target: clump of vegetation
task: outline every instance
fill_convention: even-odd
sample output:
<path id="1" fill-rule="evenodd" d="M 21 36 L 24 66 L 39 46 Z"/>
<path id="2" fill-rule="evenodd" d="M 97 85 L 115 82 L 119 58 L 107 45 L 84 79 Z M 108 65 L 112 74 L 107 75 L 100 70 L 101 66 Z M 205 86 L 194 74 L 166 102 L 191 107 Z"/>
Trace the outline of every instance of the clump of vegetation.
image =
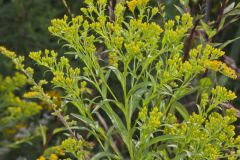
<path id="1" fill-rule="evenodd" d="M 0 123 L 1 127 L 0 127 L 1 139 L 0 148 L 14 148 L 23 143 L 28 142 L 35 138 L 36 136 L 40 136 L 39 129 L 38 127 L 31 126 L 29 122 L 30 119 L 41 111 L 42 106 L 35 102 L 29 101 L 20 96 L 15 93 L 18 89 L 23 87 L 27 83 L 27 79 L 25 75 L 17 73 L 12 77 L 6 77 L 4 78 L 0 76 L 0 110 L 1 114 Z"/>
<path id="2" fill-rule="evenodd" d="M 61 19 L 53 19 L 49 31 L 55 36 L 64 41 L 64 45 L 69 50 L 63 57 L 54 51 L 47 50 L 35 52 L 30 52 L 29 57 L 40 66 L 44 67 L 46 71 L 51 73 L 52 79 L 48 81 L 49 79 L 35 80 L 33 69 L 24 65 L 24 57 L 19 56 L 3 47 L 0 47 L 0 52 L 13 60 L 17 69 L 24 73 L 32 87 L 30 92 L 26 94 L 28 98 L 37 98 L 49 105 L 53 110 L 53 114 L 57 116 L 68 132 L 69 137 L 58 145 L 60 154 L 47 150 L 38 160 L 63 158 L 92 159 L 99 159 L 103 158 L 114 159 L 129 159 L 133 160 L 140 159 L 217 159 L 222 158 L 235 159 L 239 158 L 240 139 L 234 132 L 235 128 L 233 124 L 236 120 L 234 109 L 221 113 L 221 104 L 234 100 L 236 96 L 233 92 L 221 86 L 216 85 L 208 78 L 201 78 L 204 72 L 219 72 L 228 77 L 233 79 L 237 78 L 236 72 L 218 59 L 223 56 L 224 52 L 208 44 L 200 44 L 189 51 L 189 58 L 184 57 L 184 40 L 188 32 L 193 26 L 193 18 L 187 13 L 160 24 L 153 18 L 159 14 L 159 8 L 149 6 L 149 0 L 132 0 L 125 3 L 121 2 L 116 5 L 113 17 L 106 13 L 107 0 L 85 0 L 86 7 L 81 9 L 82 15 L 71 17 L 65 16 Z M 190 95 L 195 97 L 194 93 L 198 95 L 195 102 L 198 111 L 191 113 L 180 101 Z M 57 99 L 48 95 L 43 87 L 47 84 L 59 89 L 64 94 L 61 98 L 61 103 L 56 103 Z M 67 57 L 74 56 L 80 66 L 75 66 L 69 62 Z M 94 144 L 86 141 L 92 141 Z"/>

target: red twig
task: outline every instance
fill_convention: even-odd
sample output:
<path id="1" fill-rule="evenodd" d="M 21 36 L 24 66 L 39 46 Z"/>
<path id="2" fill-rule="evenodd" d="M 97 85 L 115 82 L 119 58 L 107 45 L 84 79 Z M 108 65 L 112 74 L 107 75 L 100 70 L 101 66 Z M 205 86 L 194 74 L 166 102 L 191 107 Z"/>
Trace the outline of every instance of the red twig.
<path id="1" fill-rule="evenodd" d="M 194 27 L 192 29 L 189 37 L 187 41 L 185 53 L 183 59 L 183 61 L 186 61 L 189 56 L 189 54 L 191 47 L 194 36 L 194 34 L 196 30 L 196 28 L 200 21 L 200 19 L 198 19 L 195 23 Z"/>
<path id="2" fill-rule="evenodd" d="M 221 22 L 224 12 L 225 6 L 226 8 L 227 0 L 223 0 L 223 1 L 222 5 L 220 9 L 220 13 L 216 21 L 215 25 L 217 30 L 219 30 L 219 27 L 221 26 L 219 26 Z"/>

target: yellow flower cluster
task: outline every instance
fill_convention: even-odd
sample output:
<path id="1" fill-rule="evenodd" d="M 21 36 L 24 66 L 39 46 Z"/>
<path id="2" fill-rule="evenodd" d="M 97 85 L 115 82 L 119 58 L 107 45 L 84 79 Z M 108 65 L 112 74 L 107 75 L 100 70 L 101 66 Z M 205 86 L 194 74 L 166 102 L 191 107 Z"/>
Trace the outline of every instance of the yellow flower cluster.
<path id="1" fill-rule="evenodd" d="M 195 113 L 190 116 L 189 119 L 184 121 L 185 122 L 179 123 L 175 122 L 174 124 L 170 124 L 167 119 L 164 123 L 168 124 L 164 129 L 164 134 L 180 135 L 184 135 L 187 141 L 178 140 L 174 143 L 183 147 L 184 149 L 189 151 L 192 155 L 191 159 L 200 159 L 204 157 L 206 159 L 217 159 L 222 156 L 222 152 L 233 147 L 239 146 L 240 142 L 240 136 L 234 139 L 235 133 L 235 126 L 230 124 L 237 120 L 234 114 L 232 114 L 233 110 L 227 110 L 227 115 L 223 116 L 215 112 L 211 113 L 208 117 L 204 117 Z M 226 153 L 225 157 L 229 157 L 231 153 Z M 235 157 L 237 153 L 233 153 L 232 157 Z M 195 154 L 200 152 L 203 154 Z"/>
<path id="2" fill-rule="evenodd" d="M 184 77 L 187 78 L 197 74 L 203 71 L 205 71 L 205 68 L 201 66 L 196 64 L 196 61 L 188 60 L 190 61 L 183 61 L 182 56 L 181 58 L 180 54 L 175 53 L 175 55 L 165 61 L 166 65 L 164 66 L 165 65 L 158 66 L 160 65 L 156 65 L 156 68 L 160 77 L 162 77 L 162 82 L 168 82 L 172 80 L 177 79 Z"/>
<path id="3" fill-rule="evenodd" d="M 160 35 L 163 31 L 161 27 L 155 23 L 150 23 L 142 22 L 142 20 L 131 19 L 129 23 L 130 23 L 128 30 L 125 35 L 127 37 L 124 42 L 124 46 L 126 50 L 126 55 L 129 61 L 134 57 L 138 58 L 140 61 L 144 59 L 142 58 L 145 57 L 156 54 L 155 49 L 156 51 L 159 46 Z M 153 50 L 150 53 L 149 50 Z"/>
<path id="4" fill-rule="evenodd" d="M 10 58 L 16 58 L 16 53 L 12 51 L 7 50 L 4 46 L 0 46 L 0 52 L 6 56 Z"/>
<path id="5" fill-rule="evenodd" d="M 17 73 L 12 77 L 8 77 L 2 78 L 0 75 L 0 97 L 3 97 L 4 99 L 2 106 L 3 109 L 4 107 L 3 115 L 0 119 L 0 122 L 4 120 L 4 123 L 9 123 L 7 122 L 14 124 L 14 122 L 18 122 L 20 118 L 21 119 L 24 119 L 39 113 L 42 108 L 41 106 L 36 103 L 28 101 L 26 101 L 15 95 L 14 92 L 17 88 L 20 88 L 24 86 L 27 82 L 27 78 L 26 76 L 22 74 Z"/>
<path id="6" fill-rule="evenodd" d="M 192 49 L 189 54 L 191 56 L 189 57 L 194 59 L 199 58 L 203 60 L 213 60 L 217 59 L 225 54 L 224 52 L 219 49 L 215 48 L 208 44 L 204 47 L 202 45 L 198 45 L 196 49 Z"/>
<path id="7" fill-rule="evenodd" d="M 107 1 L 108 0 L 97 0 L 97 3 L 100 5 L 106 5 Z"/>
<path id="8" fill-rule="evenodd" d="M 140 32 L 142 35 L 143 33 L 142 37 L 146 42 L 152 38 L 157 37 L 163 32 L 163 30 L 159 25 L 154 22 L 150 23 L 142 22 L 144 21 L 137 19 L 139 20 L 135 19 L 131 19 L 130 22 L 130 26 L 131 30 Z M 139 34 L 138 36 L 140 37 Z M 131 36 L 133 36 L 132 34 Z M 135 36 L 134 38 L 136 38 Z"/>
<path id="9" fill-rule="evenodd" d="M 68 21 L 68 16 L 64 15 L 64 18 L 62 19 L 54 19 L 51 21 L 52 25 L 52 27 L 51 25 L 48 29 L 52 34 L 57 35 L 63 35 L 61 34 L 66 33 L 66 29 L 68 28 L 67 19 Z"/>
<path id="10" fill-rule="evenodd" d="M 39 97 L 39 95 L 40 93 L 35 91 L 32 91 L 24 93 L 23 97 L 26 98 L 35 98 Z"/>
<path id="11" fill-rule="evenodd" d="M 0 75 L 0 90 L 2 93 L 6 93 L 7 94 L 12 92 L 18 88 L 23 87 L 27 82 L 27 77 L 24 75 L 17 72 L 18 73 L 15 73 L 13 77 L 10 77 L 8 76 L 4 78 Z"/>
<path id="12" fill-rule="evenodd" d="M 50 148 L 44 153 L 45 154 L 41 156 L 37 159 L 35 160 L 57 160 L 61 159 L 58 157 L 65 156 L 65 153 L 62 147 L 60 146 L 55 146 Z"/>
<path id="13" fill-rule="evenodd" d="M 146 106 L 144 106 L 140 111 L 138 116 L 140 120 L 145 121 L 147 117 L 147 111 L 148 111 Z"/>
<path id="14" fill-rule="evenodd" d="M 63 88 L 64 88 L 69 91 L 69 93 L 76 95 L 78 95 L 80 91 L 78 84 L 78 80 L 77 78 L 80 74 L 80 69 L 78 68 L 72 68 L 69 63 L 69 61 L 66 57 L 62 56 L 58 62 L 57 60 L 57 56 L 58 54 L 54 51 L 45 50 L 44 52 L 39 51 L 37 52 L 30 52 L 29 57 L 35 61 L 39 64 L 46 67 L 50 69 L 54 76 L 52 80 L 52 83 L 57 86 Z"/>
<path id="15" fill-rule="evenodd" d="M 215 86 L 217 87 L 212 89 L 212 94 L 216 102 L 217 101 L 222 102 L 226 102 L 232 100 L 234 100 L 236 97 L 235 93 L 229 90 L 228 91 L 225 87 L 219 86 Z"/>
<path id="16" fill-rule="evenodd" d="M 45 160 L 47 159 L 43 156 L 40 156 L 40 157 L 35 160 Z"/>
<path id="17" fill-rule="evenodd" d="M 48 28 L 49 32 L 50 32 L 54 35 L 59 37 L 65 40 L 71 44 L 72 46 L 77 40 L 78 42 L 79 36 L 79 28 L 84 24 L 84 29 L 88 28 L 87 21 L 84 22 L 86 23 L 83 23 L 83 16 L 77 16 L 72 18 L 70 22 L 68 22 L 68 16 L 65 15 L 63 19 L 54 19 L 50 22 L 53 24 L 49 27 Z M 75 42 L 72 41 L 75 40 Z M 74 47 L 73 45 L 72 47 Z"/>
<path id="18" fill-rule="evenodd" d="M 118 68 L 118 60 L 119 58 L 116 52 L 110 52 L 108 56 L 108 61 L 110 66 L 114 66 L 112 67 Z"/>
<path id="19" fill-rule="evenodd" d="M 122 3 L 118 3 L 115 8 L 114 15 L 115 13 L 115 23 L 117 24 L 121 24 L 123 22 L 124 18 L 124 14 L 126 9 Z"/>
<path id="20" fill-rule="evenodd" d="M 201 99 L 200 106 L 204 109 L 205 109 L 207 104 L 209 100 L 209 97 L 207 93 L 203 93 L 201 97 Z"/>
<path id="21" fill-rule="evenodd" d="M 206 120 L 205 128 L 208 130 L 210 134 L 213 133 L 215 134 L 216 138 L 223 142 L 226 141 L 228 141 L 229 144 L 234 145 L 235 142 L 238 142 L 233 138 L 235 135 L 235 131 L 234 133 L 235 128 L 234 125 L 229 125 L 237 120 L 235 116 L 236 115 L 227 115 L 224 117 L 217 113 L 212 113 L 209 117 L 207 121 Z M 220 131 L 218 131 L 220 123 L 221 123 L 221 126 L 222 130 Z M 234 121 L 233 120 L 234 118 Z"/>
<path id="22" fill-rule="evenodd" d="M 57 153 L 62 156 L 66 155 L 65 154 L 64 149 L 63 151 L 62 147 L 58 146 L 56 148 Z"/>
<path id="23" fill-rule="evenodd" d="M 194 124 L 201 125 L 204 121 L 204 119 L 201 115 L 194 113 L 189 117 L 189 121 L 188 119 L 189 123 Z"/>
<path id="24" fill-rule="evenodd" d="M 132 0 L 128 2 L 128 7 L 131 12 L 134 13 L 134 10 L 137 4 L 137 0 Z"/>
<path id="25" fill-rule="evenodd" d="M 225 54 L 224 52 L 219 49 L 214 48 L 211 46 L 207 44 L 205 48 L 201 45 L 198 45 L 196 49 L 192 49 L 189 54 L 190 56 L 189 61 L 195 66 L 201 67 L 203 72 L 206 68 L 213 70 L 214 71 L 220 72 L 228 77 L 235 79 L 237 78 L 236 72 L 224 63 L 220 61 L 216 60 L 217 59 Z"/>
<path id="26" fill-rule="evenodd" d="M 113 37 L 112 41 L 115 45 L 117 48 L 122 49 L 122 45 L 124 40 L 124 38 L 120 36 L 115 36 L 117 37 Z"/>
<path id="27" fill-rule="evenodd" d="M 176 55 L 172 58 L 169 58 L 167 61 L 168 69 L 167 71 L 169 72 L 169 76 L 172 77 L 177 77 L 181 75 L 185 68 L 183 68 L 181 67 L 182 63 L 182 57 L 181 59 L 180 55 L 176 54 L 178 55 Z"/>
<path id="28" fill-rule="evenodd" d="M 67 67 L 66 68 L 68 71 L 68 73 L 64 75 L 63 71 L 59 70 L 59 68 L 57 68 L 53 71 L 54 77 L 52 80 L 52 81 L 56 86 L 61 87 L 66 87 L 66 89 L 69 88 L 76 89 L 77 93 L 76 94 L 80 93 L 79 92 L 78 87 L 78 82 L 77 75 L 78 77 L 80 73 L 80 69 L 78 68 L 72 69 L 74 68 Z M 76 88 L 72 88 L 73 85 Z"/>
<path id="29" fill-rule="evenodd" d="M 55 90 L 51 90 L 47 92 L 46 93 L 46 94 L 52 101 L 55 105 L 54 107 L 58 108 L 59 107 L 60 107 L 62 102 L 61 99 L 61 94 Z M 42 106 L 46 108 L 46 109 L 50 111 L 53 110 L 53 106 L 47 103 L 43 103 Z"/>
<path id="30" fill-rule="evenodd" d="M 149 116 L 148 114 L 148 110 L 147 106 L 144 106 L 140 111 L 138 115 L 139 119 L 143 122 L 143 126 L 142 124 L 141 129 L 142 129 L 148 132 L 149 133 L 150 133 L 160 127 L 160 126 L 162 119 L 163 113 L 159 111 L 158 107 L 153 107 L 151 111 L 149 112 Z"/>
<path id="31" fill-rule="evenodd" d="M 182 123 L 181 125 L 177 123 L 177 119 L 176 116 L 171 113 L 169 113 L 166 118 L 165 118 L 163 123 L 168 124 L 170 124 L 166 127 L 164 127 L 164 134 L 171 134 L 169 135 L 178 134 L 176 133 L 181 134 L 185 134 L 187 129 L 187 125 Z M 179 131 L 180 131 L 181 129 L 181 132 L 176 132 Z"/>
<path id="32" fill-rule="evenodd" d="M 175 25 L 175 21 L 173 20 L 169 20 L 164 24 L 164 28 L 165 30 L 169 30 L 173 29 L 174 25 Z"/>
<path id="33" fill-rule="evenodd" d="M 51 154 L 49 158 L 51 160 L 58 160 L 58 156 L 55 154 Z"/>
<path id="34" fill-rule="evenodd" d="M 93 144 L 83 140 L 84 139 L 76 140 L 72 138 L 69 138 L 65 140 L 61 143 L 62 150 L 63 148 L 64 152 L 66 152 L 70 153 L 75 156 L 79 159 L 84 159 L 90 155 L 89 148 L 90 150 L 93 146 Z"/>
<path id="35" fill-rule="evenodd" d="M 178 53 L 182 48 L 183 47 L 181 39 L 185 36 L 186 32 L 191 28 L 193 24 L 192 23 L 193 18 L 188 13 L 184 13 L 181 18 L 178 15 L 176 19 L 179 21 L 176 21 L 180 24 L 176 25 L 176 28 L 174 28 L 175 26 L 175 21 L 171 20 L 169 20 L 165 23 L 164 27 L 165 31 L 165 34 L 163 40 L 163 45 L 167 45 L 172 46 L 173 44 L 175 49 L 176 47 L 177 47 L 177 52 Z M 179 44 L 182 47 L 178 47 Z"/>
<path id="36" fill-rule="evenodd" d="M 224 63 L 220 61 L 215 60 L 209 61 L 211 60 L 207 60 L 206 63 L 206 67 L 212 70 L 218 72 L 216 71 L 223 73 L 224 75 L 233 79 L 236 79 L 237 77 L 236 72 L 232 69 L 229 67 Z"/>
<path id="37" fill-rule="evenodd" d="M 24 67 L 23 62 L 25 58 L 23 56 L 19 56 L 17 57 L 16 53 L 12 51 L 7 50 L 5 47 L 1 46 L 0 47 L 0 53 L 1 53 L 7 57 L 11 59 L 12 59 L 12 60 L 15 64 L 16 65 L 16 69 L 22 70 Z"/>
<path id="38" fill-rule="evenodd" d="M 221 157 L 221 154 L 219 150 L 215 145 L 207 144 L 206 145 L 204 149 L 204 152 L 209 154 L 209 159 L 214 160 L 219 158 L 217 157 Z"/>
<path id="39" fill-rule="evenodd" d="M 21 100 L 17 98 L 15 101 L 19 101 L 18 106 L 11 106 L 7 108 L 7 110 L 10 114 L 13 117 L 17 119 L 19 119 L 25 117 L 29 117 L 38 113 L 39 113 L 42 108 L 43 107 L 33 102 L 21 101 Z"/>
<path id="40" fill-rule="evenodd" d="M 87 8 L 83 7 L 80 9 L 83 13 L 85 16 L 90 17 L 91 17 L 91 16 L 94 11 L 96 2 L 95 4 L 94 0 L 86 0 L 84 1 L 87 6 L 85 7 Z"/>
<path id="41" fill-rule="evenodd" d="M 146 6 L 149 1 L 150 0 L 131 0 L 127 2 L 129 10 L 133 13 L 134 13 L 135 8 L 138 7 Z"/>
<path id="42" fill-rule="evenodd" d="M 59 158 L 56 154 L 52 153 L 53 154 L 50 154 L 49 158 L 46 159 L 44 156 L 41 156 L 35 160 L 59 160 Z"/>
<path id="43" fill-rule="evenodd" d="M 52 66 L 53 66 L 56 60 L 58 54 L 54 51 L 52 51 L 54 50 L 50 51 L 46 49 L 44 52 L 40 51 L 36 52 L 31 52 L 29 53 L 29 57 L 35 61 L 39 64 L 47 67 Z"/>
<path id="44" fill-rule="evenodd" d="M 131 57 L 136 55 L 139 56 L 141 55 L 141 46 L 144 45 L 140 42 L 138 42 L 136 43 L 132 42 L 128 44 L 125 43 L 124 45 L 127 51 Z"/>
<path id="45" fill-rule="evenodd" d="M 228 109 L 226 110 L 226 117 L 229 117 L 230 118 L 229 121 L 231 123 L 235 122 L 238 119 L 236 118 L 236 109 Z M 240 138 L 240 136 L 238 138 Z M 240 139 L 239 139 L 240 140 Z M 240 142 L 240 141 L 239 142 Z"/>
<path id="46" fill-rule="evenodd" d="M 161 114 L 163 113 L 159 111 L 157 107 L 154 107 L 150 113 L 149 118 L 149 124 L 148 124 L 150 128 L 155 129 L 159 128 L 159 127 L 161 123 L 161 119 L 163 114 Z"/>
<path id="47" fill-rule="evenodd" d="M 86 93 L 91 94 L 92 92 L 92 90 L 91 89 L 87 87 L 87 82 L 86 81 L 82 81 L 80 84 L 80 93 Z"/>
<path id="48" fill-rule="evenodd" d="M 207 57 L 212 60 L 214 59 L 218 59 L 218 58 L 223 56 L 225 53 L 226 52 L 222 51 L 221 50 L 217 48 L 213 48 L 211 45 L 207 44 L 203 52 L 203 56 Z M 198 46 L 201 47 L 201 45 Z"/>

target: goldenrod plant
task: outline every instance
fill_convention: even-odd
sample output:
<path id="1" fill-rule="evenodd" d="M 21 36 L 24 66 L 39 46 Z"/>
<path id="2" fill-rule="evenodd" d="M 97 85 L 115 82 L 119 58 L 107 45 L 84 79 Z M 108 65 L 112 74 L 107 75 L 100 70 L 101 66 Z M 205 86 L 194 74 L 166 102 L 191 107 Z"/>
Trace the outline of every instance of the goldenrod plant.
<path id="1" fill-rule="evenodd" d="M 17 73 L 12 77 L 8 76 L 9 77 L 4 77 L 0 76 L 0 111 L 1 115 L 0 120 L 0 132 L 1 137 L 0 148 L 3 149 L 15 148 L 24 143 L 30 142 L 35 138 L 41 136 L 38 126 L 36 127 L 28 122 L 34 116 L 40 113 L 42 107 L 38 103 L 29 101 L 17 95 L 15 92 L 27 84 L 27 79 L 25 75 Z"/>
<path id="2" fill-rule="evenodd" d="M 234 79 L 238 78 L 236 72 L 218 59 L 224 55 L 223 51 L 208 44 L 200 44 L 190 50 L 188 59 L 183 58 L 184 40 L 189 31 L 193 26 L 193 19 L 187 12 L 161 24 L 153 19 L 160 14 L 159 8 L 149 5 L 149 0 L 131 0 L 126 2 L 122 1 L 117 4 L 114 11 L 114 19 L 107 13 L 107 0 L 85 0 L 85 8 L 81 8 L 81 14 L 73 17 L 65 16 L 61 19 L 53 19 L 49 31 L 63 42 L 69 51 L 63 56 L 54 51 L 47 50 L 34 52 L 30 52 L 29 57 L 40 66 L 44 68 L 53 75 L 51 81 L 34 79 L 34 69 L 24 66 L 24 57 L 19 56 L 3 47 L 0 47 L 0 52 L 13 60 L 17 69 L 24 73 L 32 87 L 27 97 L 38 98 L 52 107 L 54 113 L 64 125 L 69 137 L 58 146 L 63 154 L 51 153 L 40 156 L 38 160 L 63 158 L 92 159 L 129 159 L 133 160 L 160 159 L 166 160 L 175 159 L 208 159 L 213 160 L 222 158 L 237 159 L 240 155 L 240 138 L 234 132 L 235 128 L 233 124 L 236 120 L 234 108 L 222 113 L 221 104 L 234 100 L 236 95 L 222 86 L 216 85 L 207 77 L 200 79 L 206 71 L 214 73 L 219 72 L 228 77 Z M 44 90 L 46 83 L 63 91 L 62 105 L 57 105 L 54 98 L 50 97 Z M 190 95 L 195 96 L 197 92 L 195 104 L 197 111 L 192 113 L 180 101 Z M 79 66 L 72 65 L 69 60 L 72 55 Z M 87 136 L 82 134 L 87 131 Z M 117 91 L 113 86 L 118 87 Z M 70 109 L 74 106 L 75 110 Z M 69 110 L 68 114 L 65 110 Z"/>

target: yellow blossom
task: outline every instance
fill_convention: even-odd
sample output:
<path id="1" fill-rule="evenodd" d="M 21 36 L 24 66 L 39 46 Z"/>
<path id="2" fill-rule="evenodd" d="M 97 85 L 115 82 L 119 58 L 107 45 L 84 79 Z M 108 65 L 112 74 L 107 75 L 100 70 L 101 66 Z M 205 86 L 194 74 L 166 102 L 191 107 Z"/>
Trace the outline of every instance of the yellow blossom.
<path id="1" fill-rule="evenodd" d="M 60 146 L 56 147 L 57 153 L 60 155 L 64 156 L 65 154 L 64 150 L 60 147 L 58 147 Z"/>
<path id="2" fill-rule="evenodd" d="M 205 109 L 206 106 L 208 102 L 209 98 L 209 97 L 207 93 L 203 93 L 201 97 L 201 102 L 200 103 L 202 108 Z"/>
<path id="3" fill-rule="evenodd" d="M 25 98 L 35 98 L 39 96 L 40 94 L 41 93 L 34 91 L 30 91 L 32 92 L 27 92 L 22 96 Z"/>
<path id="4" fill-rule="evenodd" d="M 135 8 L 137 4 L 137 0 L 132 0 L 128 2 L 128 6 L 130 11 L 133 13 Z"/>
<path id="5" fill-rule="evenodd" d="M 5 135 L 11 135 L 9 136 L 14 135 L 17 133 L 17 129 L 15 128 L 9 128 L 5 129 L 3 133 L 7 134 Z"/>
<path id="6" fill-rule="evenodd" d="M 173 20 L 168 20 L 165 24 L 164 28 L 167 29 L 172 29 L 174 27 L 175 23 Z"/>
<path id="7" fill-rule="evenodd" d="M 108 57 L 109 57 L 108 61 L 110 66 L 112 66 L 116 68 L 118 68 L 118 59 L 119 59 L 117 54 L 115 53 L 117 52 L 110 52 Z"/>
<path id="8" fill-rule="evenodd" d="M 16 69 L 21 70 L 25 69 L 24 68 L 24 66 L 23 62 L 25 59 L 25 57 L 23 56 L 19 56 L 17 57 L 16 53 L 12 51 L 6 49 L 5 47 L 1 46 L 0 47 L 0 53 L 1 53 L 11 59 L 12 59 L 16 66 Z"/>
<path id="9" fill-rule="evenodd" d="M 12 51 L 7 50 L 5 47 L 1 46 L 0 47 L 0 52 L 1 52 L 6 56 L 10 58 L 16 58 L 16 53 Z"/>
<path id="10" fill-rule="evenodd" d="M 188 28 L 192 26 L 192 23 L 193 19 L 189 13 L 184 13 L 181 19 L 182 21 L 182 25 L 185 25 L 187 29 Z"/>
<path id="11" fill-rule="evenodd" d="M 150 1 L 148 0 L 137 0 L 137 5 L 140 6 L 144 5 L 144 6 Z"/>
<path id="12" fill-rule="evenodd" d="M 212 59 L 216 59 L 223 56 L 223 55 L 226 53 L 217 48 L 213 48 L 211 45 L 207 44 L 203 52 L 203 55 L 207 57 L 209 56 L 209 59 L 214 60 Z"/>
<path id="13" fill-rule="evenodd" d="M 237 77 L 235 70 L 234 70 L 229 67 L 224 63 L 223 62 L 222 68 L 223 66 L 223 71 L 222 69 L 223 74 L 227 76 L 228 77 L 233 78 L 231 79 L 236 79 Z"/>
<path id="14" fill-rule="evenodd" d="M 180 19 L 180 16 L 175 16 L 175 20 L 179 23 Z"/>
<path id="15" fill-rule="evenodd" d="M 147 108 L 145 105 L 140 111 L 138 117 L 139 115 L 139 119 L 142 119 L 140 120 L 145 121 L 147 116 Z"/>
<path id="16" fill-rule="evenodd" d="M 43 156 L 41 156 L 36 160 L 45 160 L 47 159 Z"/>
<path id="17" fill-rule="evenodd" d="M 51 154 L 49 160 L 58 160 L 58 156 L 55 154 Z"/>
<path id="18" fill-rule="evenodd" d="M 153 9 L 152 7 L 152 16 L 156 15 L 157 14 L 159 10 L 158 7 L 154 7 Z"/>
<path id="19" fill-rule="evenodd" d="M 212 70 L 218 72 L 216 71 L 223 73 L 224 75 L 233 79 L 236 79 L 237 77 L 236 72 L 232 69 L 229 67 L 224 63 L 220 61 L 215 60 L 209 61 L 211 60 L 206 60 L 206 64 L 207 68 L 211 69 Z"/>
<path id="20" fill-rule="evenodd" d="M 154 107 L 150 113 L 149 122 L 149 127 L 154 129 L 158 128 L 161 122 L 162 114 L 158 109 L 157 107 Z"/>
<path id="21" fill-rule="evenodd" d="M 96 2 L 100 5 L 105 5 L 107 2 L 107 0 L 99 0 Z"/>
<path id="22" fill-rule="evenodd" d="M 17 129 L 26 128 L 26 124 L 21 123 L 17 123 L 19 124 L 16 124 L 16 127 Z"/>
<path id="23" fill-rule="evenodd" d="M 212 89 L 212 94 L 216 101 L 225 102 L 235 99 L 236 97 L 235 93 L 229 90 L 228 91 L 225 87 L 219 86 L 215 86 L 217 87 Z"/>
<path id="24" fill-rule="evenodd" d="M 134 13 L 134 9 L 137 7 L 135 6 L 139 7 L 146 6 L 149 1 L 150 0 L 131 0 L 127 2 L 129 9 L 132 13 Z"/>

